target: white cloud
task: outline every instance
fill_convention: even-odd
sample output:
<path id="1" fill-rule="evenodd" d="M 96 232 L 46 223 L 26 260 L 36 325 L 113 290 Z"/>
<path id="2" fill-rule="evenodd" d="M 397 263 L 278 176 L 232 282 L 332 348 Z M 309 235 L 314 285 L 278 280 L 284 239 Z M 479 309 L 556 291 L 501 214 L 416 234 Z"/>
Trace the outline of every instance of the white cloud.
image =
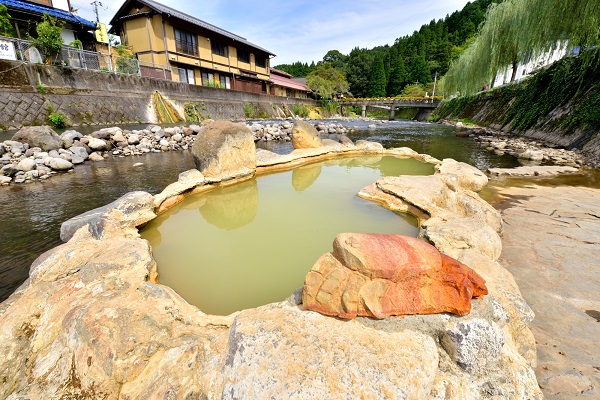
<path id="1" fill-rule="evenodd" d="M 453 12 L 463 8 L 468 0 L 423 0 L 418 2 L 411 0 L 345 0 L 311 1 L 302 0 L 285 2 L 270 0 L 243 1 L 239 0 L 225 0 L 205 2 L 191 2 L 187 0 L 161 0 L 164 4 L 244 37 L 254 43 L 275 53 L 274 64 L 289 63 L 296 61 L 308 62 L 321 60 L 328 50 L 336 49 L 347 55 L 355 46 L 371 48 L 380 45 L 393 44 L 396 38 L 408 35 L 433 19 L 440 19 Z M 91 20 L 95 20 L 92 8 L 87 1 L 76 0 L 71 2 L 74 7 L 80 7 L 80 16 Z M 106 1 L 107 10 L 100 11 L 101 22 L 109 22 L 123 2 L 115 3 Z"/>

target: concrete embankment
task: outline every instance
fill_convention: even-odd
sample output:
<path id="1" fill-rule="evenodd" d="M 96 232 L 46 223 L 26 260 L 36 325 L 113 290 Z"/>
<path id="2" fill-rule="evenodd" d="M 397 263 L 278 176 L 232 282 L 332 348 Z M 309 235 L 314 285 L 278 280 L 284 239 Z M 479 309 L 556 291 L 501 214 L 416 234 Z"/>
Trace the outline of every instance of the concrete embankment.
<path id="1" fill-rule="evenodd" d="M 309 99 L 298 99 L 185 84 L 177 82 L 97 71 L 21 63 L 0 59 L 0 69 L 2 76 L 0 83 L 0 130 L 13 130 L 25 125 L 44 125 L 49 115 L 54 112 L 63 114 L 74 126 L 85 124 L 100 125 L 131 123 L 159 123 L 153 100 L 153 94 L 158 91 L 177 111 L 182 118 L 186 115 L 186 102 L 188 113 L 191 109 L 197 117 L 220 119 L 245 119 L 249 110 L 257 117 L 279 117 L 281 112 L 292 109 L 293 105 L 304 105 L 315 106 L 316 102 Z"/>

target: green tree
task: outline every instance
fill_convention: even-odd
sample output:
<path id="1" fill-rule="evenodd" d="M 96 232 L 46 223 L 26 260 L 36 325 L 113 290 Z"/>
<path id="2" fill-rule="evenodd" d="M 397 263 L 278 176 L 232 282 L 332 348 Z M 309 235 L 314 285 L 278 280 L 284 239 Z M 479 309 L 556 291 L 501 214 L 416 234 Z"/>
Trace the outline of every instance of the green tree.
<path id="1" fill-rule="evenodd" d="M 406 82 L 406 68 L 403 59 L 396 52 L 391 62 L 391 69 L 390 78 L 388 84 L 388 95 L 393 97 L 399 95 Z"/>
<path id="2" fill-rule="evenodd" d="M 350 92 L 356 97 L 367 97 L 369 86 L 369 79 L 371 72 L 372 57 L 369 50 L 356 48 L 350 52 L 346 66 L 346 77 L 350 86 Z"/>
<path id="3" fill-rule="evenodd" d="M 512 67 L 511 82 L 515 77 L 517 66 L 521 63 L 535 58 L 562 45 L 579 45 L 585 48 L 597 44 L 600 31 L 600 0 L 506 0 L 501 3 L 491 5 L 487 12 L 485 22 L 480 29 L 475 40 L 452 65 L 445 78 L 445 89 L 451 93 L 469 94 L 476 91 L 494 79 L 498 73 Z"/>
<path id="4" fill-rule="evenodd" d="M 316 69 L 307 76 L 307 86 L 316 93 L 325 99 L 330 99 L 338 95 L 347 93 L 349 85 L 342 71 L 333 67 L 331 63 L 326 63 L 316 67 Z"/>
<path id="5" fill-rule="evenodd" d="M 368 97 L 382 97 L 386 96 L 386 84 L 387 82 L 385 73 L 384 64 L 382 59 L 380 55 L 376 56 L 372 66 L 369 82 Z"/>
<path id="6" fill-rule="evenodd" d="M 64 21 L 59 21 L 55 18 L 50 16 L 48 13 L 44 13 L 42 17 L 42 21 L 36 24 L 36 29 L 37 37 L 32 39 L 32 41 L 35 46 L 40 48 L 46 59 L 46 63 L 51 64 L 61 51 L 64 42 L 61 36 L 61 32 L 65 25 Z"/>
<path id="7" fill-rule="evenodd" d="M 343 69 L 345 65 L 346 61 L 348 57 L 344 55 L 340 52 L 337 50 L 329 50 L 323 58 L 323 63 L 331 63 L 333 67 L 339 69 Z"/>
<path id="8" fill-rule="evenodd" d="M 417 82 L 425 84 L 431 80 L 431 73 L 427 62 L 424 56 L 419 56 L 414 59 L 410 70 L 410 74 L 409 78 L 411 83 Z"/>
<path id="9" fill-rule="evenodd" d="M 10 20 L 11 16 L 8 13 L 7 7 L 3 4 L 0 4 L 0 35 L 5 36 L 12 37 L 14 34 L 13 28 Z"/>

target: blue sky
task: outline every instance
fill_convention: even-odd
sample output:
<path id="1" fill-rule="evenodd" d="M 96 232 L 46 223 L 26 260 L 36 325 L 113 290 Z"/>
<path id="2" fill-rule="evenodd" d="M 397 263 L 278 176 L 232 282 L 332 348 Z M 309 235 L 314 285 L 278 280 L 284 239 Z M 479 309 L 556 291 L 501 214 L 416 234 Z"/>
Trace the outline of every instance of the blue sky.
<path id="1" fill-rule="evenodd" d="M 468 0 L 310 0 L 287 1 L 259 0 L 252 1 L 230 0 L 217 0 L 197 2 L 186 0 L 159 0 L 159 2 L 244 37 L 251 42 L 276 54 L 276 58 L 272 61 L 272 65 L 287 63 L 319 61 L 330 50 L 336 49 L 347 55 L 354 47 L 371 48 L 380 45 L 393 44 L 396 38 L 410 34 L 433 19 L 440 19 L 453 12 L 463 8 Z M 106 0 L 101 3 L 105 6 L 99 9 L 101 22 L 108 23 L 123 2 Z M 71 0 L 71 5 L 79 9 L 78 14 L 87 19 L 94 21 L 95 15 L 89 0 Z"/>

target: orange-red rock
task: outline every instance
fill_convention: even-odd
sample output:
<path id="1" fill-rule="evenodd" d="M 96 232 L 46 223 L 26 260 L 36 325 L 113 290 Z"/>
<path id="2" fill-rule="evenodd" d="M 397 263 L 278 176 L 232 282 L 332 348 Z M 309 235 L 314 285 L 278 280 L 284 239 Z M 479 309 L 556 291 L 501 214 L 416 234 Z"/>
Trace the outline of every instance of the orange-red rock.
<path id="1" fill-rule="evenodd" d="M 439 252 L 436 248 L 418 239 L 402 235 L 378 234 L 344 233 L 337 236 L 333 245 L 333 252 L 323 255 L 316 263 L 306 277 L 303 292 L 303 304 L 306 309 L 343 318 L 352 318 L 359 316 L 383 318 L 395 315 L 428 314 L 447 312 L 460 315 L 469 314 L 471 307 L 471 299 L 487 294 L 485 282 L 475 271 L 456 260 Z"/>

